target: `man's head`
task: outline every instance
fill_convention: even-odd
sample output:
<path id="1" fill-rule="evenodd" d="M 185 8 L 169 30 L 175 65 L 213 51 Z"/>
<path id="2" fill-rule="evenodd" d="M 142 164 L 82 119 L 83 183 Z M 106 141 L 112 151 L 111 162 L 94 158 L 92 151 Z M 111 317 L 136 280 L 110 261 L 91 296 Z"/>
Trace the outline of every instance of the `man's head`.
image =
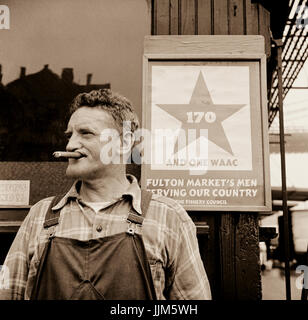
<path id="1" fill-rule="evenodd" d="M 93 90 L 88 93 L 82 93 L 76 96 L 72 102 L 70 109 L 70 116 L 77 110 L 82 107 L 98 108 L 107 112 L 111 115 L 114 120 L 118 130 L 120 134 L 122 133 L 123 125 L 126 121 L 131 123 L 131 133 L 135 132 L 139 126 L 139 122 L 138 117 L 131 103 L 128 99 L 121 95 L 117 93 L 113 92 L 109 89 L 100 89 L 98 90 Z"/>
<path id="2" fill-rule="evenodd" d="M 127 153 L 131 150 L 134 140 L 133 133 L 138 129 L 139 123 L 138 118 L 129 100 L 122 96 L 113 92 L 109 89 L 94 90 L 89 93 L 82 93 L 76 96 L 71 105 L 70 110 L 71 115 L 66 132 L 68 138 L 67 151 L 75 151 L 79 152 L 84 156 L 79 159 L 70 159 L 67 171 L 67 175 L 74 178 L 89 179 L 99 178 L 105 174 L 108 167 L 101 157 L 107 144 L 118 142 L 122 144 L 117 146 L 112 151 L 111 158 L 117 155 L 114 153 L 121 152 Z M 109 142 L 102 136 L 111 131 L 116 132 L 117 136 Z M 129 129 L 126 127 L 129 123 Z"/>

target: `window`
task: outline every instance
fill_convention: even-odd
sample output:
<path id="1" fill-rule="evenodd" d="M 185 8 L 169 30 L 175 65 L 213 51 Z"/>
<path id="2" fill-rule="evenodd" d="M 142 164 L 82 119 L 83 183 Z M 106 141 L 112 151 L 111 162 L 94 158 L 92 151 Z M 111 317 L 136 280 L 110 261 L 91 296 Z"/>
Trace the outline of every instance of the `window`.
<path id="1" fill-rule="evenodd" d="M 78 93 L 100 88 L 111 88 L 129 98 L 135 106 L 140 117 L 141 114 L 142 66 L 143 42 L 144 36 L 150 34 L 150 0 L 128 0 L 68 0 L 60 1 L 36 0 L 22 1 L 12 0 L 7 2 L 11 17 L 10 30 L 1 30 L 0 109 L 0 161 L 51 161 L 53 151 L 65 148 L 66 141 L 63 133 L 66 128 L 69 103 Z"/>

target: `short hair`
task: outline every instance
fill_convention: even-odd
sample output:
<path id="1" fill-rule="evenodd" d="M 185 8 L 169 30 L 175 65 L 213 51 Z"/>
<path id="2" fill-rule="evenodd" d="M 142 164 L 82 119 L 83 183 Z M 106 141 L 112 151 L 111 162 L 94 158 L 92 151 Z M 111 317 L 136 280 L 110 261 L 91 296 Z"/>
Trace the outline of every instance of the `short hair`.
<path id="1" fill-rule="evenodd" d="M 130 128 L 131 132 L 135 132 L 139 126 L 139 122 L 138 117 L 134 109 L 132 103 L 128 99 L 121 95 L 108 89 L 101 89 L 97 90 L 93 90 L 88 93 L 81 93 L 76 96 L 73 100 L 70 106 L 69 110 L 71 115 L 78 109 L 82 107 L 95 107 L 108 112 L 114 120 L 121 134 L 123 131 L 124 122 L 130 122 Z"/>

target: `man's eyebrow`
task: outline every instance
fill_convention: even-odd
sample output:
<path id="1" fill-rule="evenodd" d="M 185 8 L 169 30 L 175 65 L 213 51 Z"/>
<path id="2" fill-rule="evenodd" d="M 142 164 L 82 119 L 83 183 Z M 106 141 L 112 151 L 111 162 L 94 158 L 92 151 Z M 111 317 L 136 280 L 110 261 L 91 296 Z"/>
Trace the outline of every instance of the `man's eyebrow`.
<path id="1" fill-rule="evenodd" d="M 90 127 L 87 125 L 80 125 L 78 128 L 78 130 L 86 130 L 93 131 L 96 129 L 94 127 Z"/>
<path id="2" fill-rule="evenodd" d="M 76 129 L 79 131 L 84 131 L 82 130 L 93 132 L 95 133 L 99 131 L 97 129 L 93 127 L 89 127 L 88 125 L 81 125 Z M 68 129 L 64 131 L 64 134 L 71 134 L 72 132 L 72 130 L 70 129 Z"/>
<path id="3" fill-rule="evenodd" d="M 96 122 L 94 122 L 90 124 L 87 122 L 85 122 L 78 125 L 79 130 L 80 129 L 85 129 L 94 131 L 99 132 L 101 131 L 100 127 L 100 123 Z"/>

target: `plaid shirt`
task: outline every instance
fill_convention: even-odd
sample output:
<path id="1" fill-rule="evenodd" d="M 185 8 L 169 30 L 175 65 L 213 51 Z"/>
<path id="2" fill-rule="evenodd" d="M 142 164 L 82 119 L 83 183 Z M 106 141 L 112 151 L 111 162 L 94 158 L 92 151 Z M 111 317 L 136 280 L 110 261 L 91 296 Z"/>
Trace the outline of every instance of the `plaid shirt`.
<path id="1" fill-rule="evenodd" d="M 186 211 L 175 201 L 165 197 L 153 195 L 147 214 L 140 231 L 142 235 L 153 278 L 157 299 L 211 299 L 211 294 L 208 279 L 200 256 L 196 234 L 196 227 Z M 127 176 L 132 181 L 125 195 L 113 205 L 101 210 L 97 214 L 83 202 L 77 191 L 78 187 L 77 181 L 69 191 L 53 209 L 61 209 L 59 223 L 56 227 L 55 236 L 71 238 L 81 240 L 86 240 L 104 237 L 127 231 L 127 217 L 129 210 L 133 209 L 137 214 L 141 214 L 140 203 L 141 192 L 136 178 L 132 176 Z M 30 299 L 40 259 L 48 238 L 48 233 L 43 227 L 46 212 L 52 200 L 52 196 L 36 203 L 31 209 L 23 222 L 7 255 L 2 271 L 9 271 L 9 288 L 0 287 L 0 299 Z"/>

